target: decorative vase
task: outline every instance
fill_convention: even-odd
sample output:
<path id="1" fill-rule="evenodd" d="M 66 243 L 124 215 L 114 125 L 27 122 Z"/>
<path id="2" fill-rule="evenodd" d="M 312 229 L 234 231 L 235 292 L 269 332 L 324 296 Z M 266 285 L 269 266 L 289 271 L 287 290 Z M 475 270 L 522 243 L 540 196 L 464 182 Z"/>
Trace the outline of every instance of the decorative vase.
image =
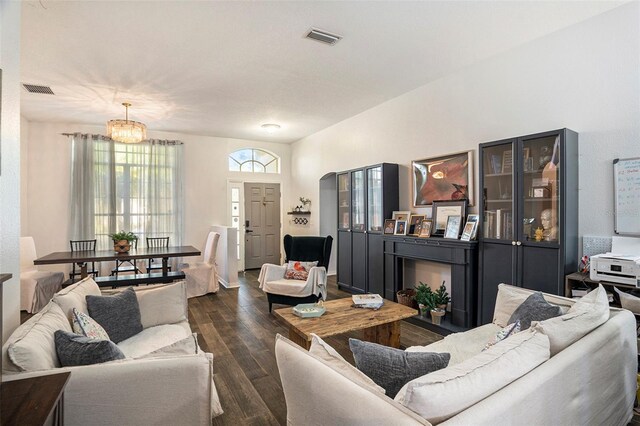
<path id="1" fill-rule="evenodd" d="M 445 310 L 438 308 L 434 309 L 433 309 L 429 312 L 431 313 L 432 323 L 435 325 L 440 325 L 442 317 L 445 315 Z"/>
<path id="2" fill-rule="evenodd" d="M 119 240 L 121 241 L 114 242 L 114 248 L 115 252 L 120 253 L 125 253 L 129 252 L 131 245 L 129 241 L 125 240 Z"/>

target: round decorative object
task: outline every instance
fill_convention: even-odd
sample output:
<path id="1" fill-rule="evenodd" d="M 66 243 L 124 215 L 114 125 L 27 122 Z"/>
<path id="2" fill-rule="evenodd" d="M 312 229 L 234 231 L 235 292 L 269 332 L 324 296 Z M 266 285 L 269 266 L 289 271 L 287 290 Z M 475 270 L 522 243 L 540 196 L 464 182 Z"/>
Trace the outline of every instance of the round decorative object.
<path id="1" fill-rule="evenodd" d="M 119 240 L 121 241 L 114 242 L 114 248 L 115 252 L 120 253 L 128 253 L 131 247 L 130 242 L 126 240 Z"/>

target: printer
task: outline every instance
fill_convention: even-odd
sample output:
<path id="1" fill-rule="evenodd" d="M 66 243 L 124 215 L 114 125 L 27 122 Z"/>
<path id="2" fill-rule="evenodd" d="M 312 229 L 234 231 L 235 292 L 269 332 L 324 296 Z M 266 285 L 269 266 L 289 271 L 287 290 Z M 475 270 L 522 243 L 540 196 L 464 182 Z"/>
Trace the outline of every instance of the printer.
<path id="1" fill-rule="evenodd" d="M 595 281 L 603 281 L 631 285 L 640 288 L 640 255 L 623 255 L 612 253 L 606 253 L 602 254 L 591 256 L 590 278 Z"/>

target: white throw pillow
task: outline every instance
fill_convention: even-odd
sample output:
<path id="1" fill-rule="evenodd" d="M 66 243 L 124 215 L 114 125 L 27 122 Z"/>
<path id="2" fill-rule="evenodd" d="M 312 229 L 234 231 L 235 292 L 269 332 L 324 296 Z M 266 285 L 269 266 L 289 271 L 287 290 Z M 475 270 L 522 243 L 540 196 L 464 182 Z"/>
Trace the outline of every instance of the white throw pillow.
<path id="1" fill-rule="evenodd" d="M 312 338 L 311 344 L 309 352 L 317 357 L 325 364 L 352 381 L 357 383 L 374 392 L 378 392 L 385 394 L 385 389 L 378 385 L 370 378 L 345 360 L 337 351 L 315 334 L 311 334 Z"/>
<path id="2" fill-rule="evenodd" d="M 7 354 L 13 365 L 20 371 L 49 370 L 60 366 L 55 347 L 54 333 L 58 330 L 63 330 L 71 333 L 72 331 L 69 321 L 60 307 L 53 303 L 48 303 L 39 314 L 33 317 L 16 329 L 7 342 Z M 6 369 L 11 370 L 10 366 L 5 366 Z"/>
<path id="3" fill-rule="evenodd" d="M 487 350 L 461 363 L 434 372 L 413 380 L 406 384 L 395 397 L 396 400 L 432 423 L 438 423 L 452 417 L 496 392 L 527 373 L 549 359 L 549 340 L 544 334 L 528 331 L 524 331 L 496 344 Z"/>
<path id="4" fill-rule="evenodd" d="M 506 284 L 499 284 L 494 313 L 493 323 L 503 328 L 507 326 L 510 318 L 517 307 L 521 305 L 534 291 Z M 564 314 L 575 303 L 573 300 L 543 293 L 545 300 L 552 304 L 560 306 Z"/>
<path id="5" fill-rule="evenodd" d="M 618 294 L 620 298 L 622 308 L 630 311 L 636 314 L 640 314 L 640 298 L 633 295 L 619 290 L 618 288 L 614 287 L 614 289 Z"/>
<path id="6" fill-rule="evenodd" d="M 531 328 L 549 336 L 551 356 L 553 356 L 578 340 L 608 320 L 610 313 L 608 299 L 605 289 L 600 285 L 580 299 L 570 308 L 568 313 L 564 315 L 539 322 L 533 322 Z"/>
<path id="7" fill-rule="evenodd" d="M 142 327 L 146 329 L 153 326 L 165 324 L 172 324 L 187 321 L 188 317 L 188 309 L 186 293 L 186 284 L 183 280 L 169 285 L 148 289 L 141 289 L 136 291 L 137 298 L 140 310 Z"/>
<path id="8" fill-rule="evenodd" d="M 53 300 L 62 310 L 67 318 L 71 321 L 73 308 L 76 308 L 81 313 L 88 314 L 86 299 L 86 295 L 93 295 L 100 296 L 101 292 L 99 287 L 95 282 L 92 277 L 86 277 L 77 283 L 69 286 L 54 295 Z"/>

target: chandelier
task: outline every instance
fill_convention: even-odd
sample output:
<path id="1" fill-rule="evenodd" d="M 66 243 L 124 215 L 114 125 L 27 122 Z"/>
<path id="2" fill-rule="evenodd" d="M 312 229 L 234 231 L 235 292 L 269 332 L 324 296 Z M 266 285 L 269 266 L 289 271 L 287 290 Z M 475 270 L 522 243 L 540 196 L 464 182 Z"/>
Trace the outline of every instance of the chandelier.
<path id="1" fill-rule="evenodd" d="M 128 108 L 132 105 L 126 102 L 121 104 L 125 107 L 126 113 L 125 120 L 115 119 L 117 120 L 111 120 L 107 122 L 107 136 L 113 140 L 118 142 L 129 143 L 138 143 L 146 139 L 146 127 L 144 123 L 128 120 Z"/>

